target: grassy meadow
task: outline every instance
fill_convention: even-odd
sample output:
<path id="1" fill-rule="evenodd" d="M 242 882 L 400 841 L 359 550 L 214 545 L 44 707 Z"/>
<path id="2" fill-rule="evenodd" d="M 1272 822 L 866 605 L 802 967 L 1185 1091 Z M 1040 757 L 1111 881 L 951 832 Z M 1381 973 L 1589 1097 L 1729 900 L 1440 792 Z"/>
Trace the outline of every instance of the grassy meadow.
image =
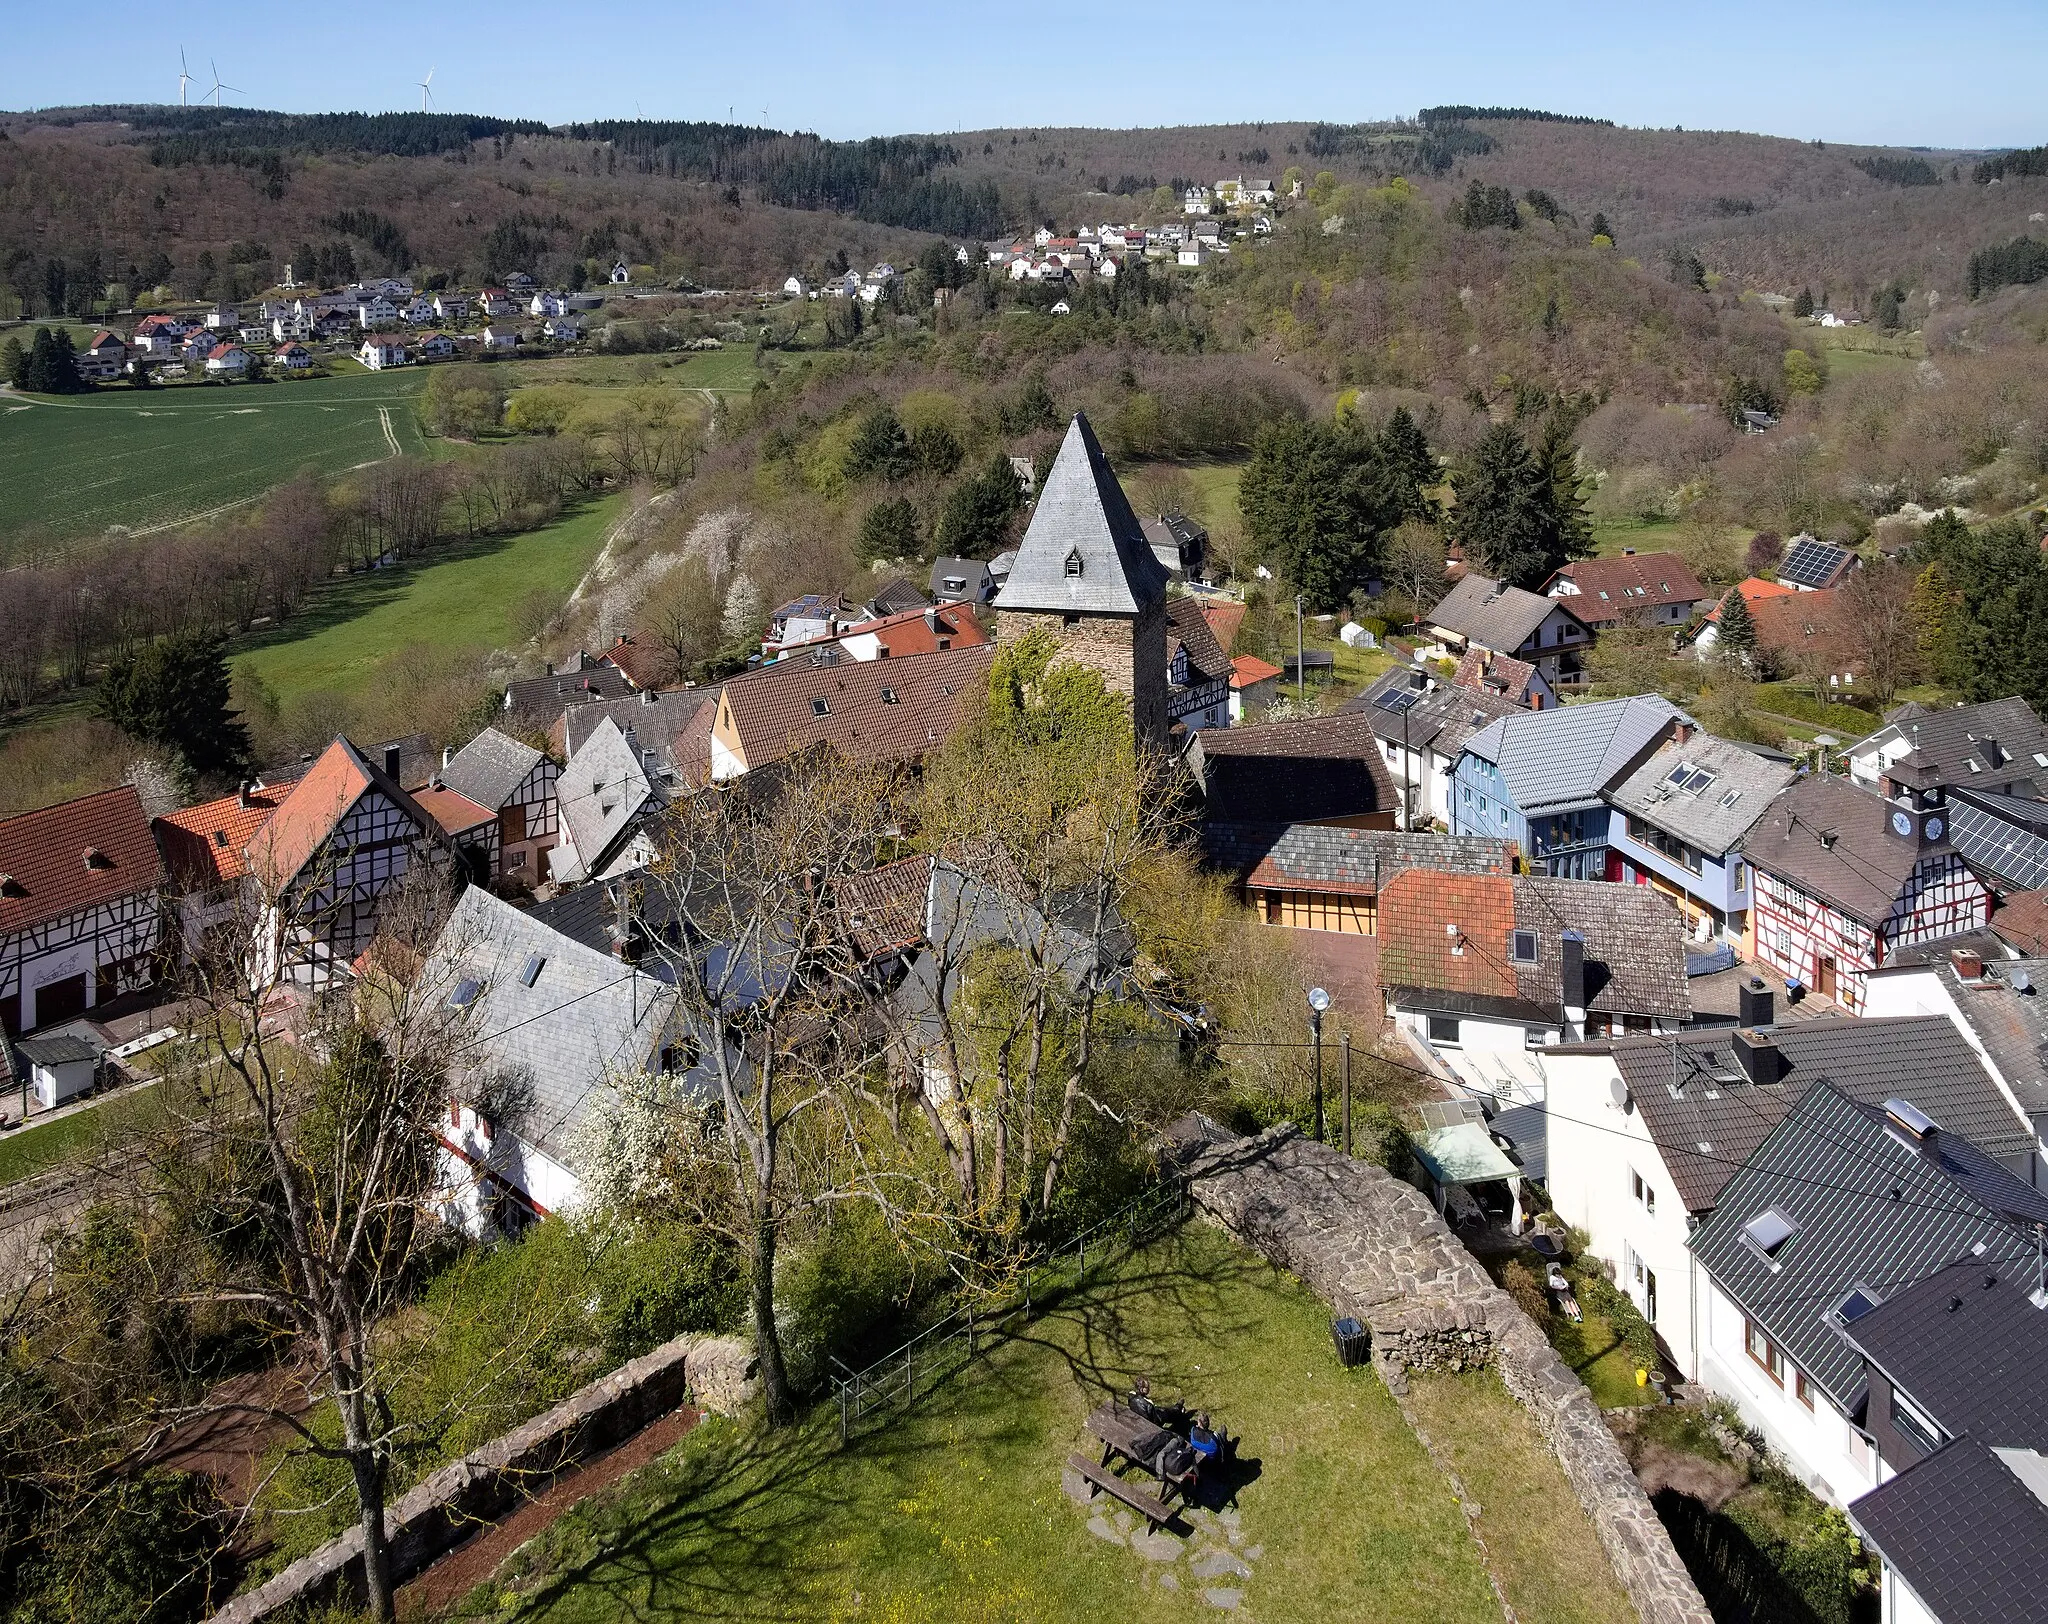
<path id="1" fill-rule="evenodd" d="M 247 639 L 229 655 L 236 668 L 252 670 L 281 700 L 316 691 L 354 697 L 372 682 L 390 657 L 417 644 L 441 650 L 488 650 L 523 643 L 520 614 L 541 595 L 558 608 L 598 553 L 626 498 L 615 495 L 584 503 L 540 530 L 443 548 L 416 563 L 354 575 L 324 587 L 312 604 L 272 635 Z"/>
<path id="2" fill-rule="evenodd" d="M 141 392 L 119 389 L 72 398 L 0 396 L 0 537 L 38 525 L 65 537 L 90 538 L 118 525 L 133 530 L 163 528 L 254 498 L 306 467 L 333 474 L 392 455 L 392 441 L 409 453 L 423 449 L 412 406 L 423 381 L 418 373 L 362 373 L 355 376 L 230 386 L 172 386 Z"/>

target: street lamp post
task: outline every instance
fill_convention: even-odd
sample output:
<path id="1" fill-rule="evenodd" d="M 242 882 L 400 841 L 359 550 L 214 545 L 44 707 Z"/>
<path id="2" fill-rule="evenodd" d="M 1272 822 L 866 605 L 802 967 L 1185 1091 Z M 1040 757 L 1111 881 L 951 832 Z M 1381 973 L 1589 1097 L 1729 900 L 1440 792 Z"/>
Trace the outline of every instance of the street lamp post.
<path id="1" fill-rule="evenodd" d="M 1319 985 L 1308 990 L 1307 999 L 1309 1007 L 1314 1056 L 1314 1137 L 1320 1144 L 1325 1138 L 1325 1117 L 1321 1057 L 1322 1018 L 1331 1003 L 1330 995 Z"/>
<path id="2" fill-rule="evenodd" d="M 1305 668 L 1303 662 L 1303 596 L 1297 593 L 1296 598 L 1297 624 L 1297 705 L 1305 703 Z"/>

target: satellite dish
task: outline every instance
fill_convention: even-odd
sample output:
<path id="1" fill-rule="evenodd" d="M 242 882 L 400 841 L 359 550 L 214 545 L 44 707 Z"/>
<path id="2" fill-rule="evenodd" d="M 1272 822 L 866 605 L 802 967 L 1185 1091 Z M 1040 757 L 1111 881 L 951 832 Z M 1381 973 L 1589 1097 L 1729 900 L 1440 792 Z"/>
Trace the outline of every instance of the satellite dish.
<path id="1" fill-rule="evenodd" d="M 1610 1092 L 1613 1105 L 1618 1109 L 1626 1110 L 1631 1102 L 1630 1090 L 1624 1080 L 1617 1076 L 1610 1080 Z"/>

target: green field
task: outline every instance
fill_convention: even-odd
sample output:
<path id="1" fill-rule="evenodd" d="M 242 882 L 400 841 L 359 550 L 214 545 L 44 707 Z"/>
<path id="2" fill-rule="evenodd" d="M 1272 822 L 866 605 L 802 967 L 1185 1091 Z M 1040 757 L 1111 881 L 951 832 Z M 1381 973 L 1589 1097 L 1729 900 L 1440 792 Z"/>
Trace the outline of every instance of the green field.
<path id="1" fill-rule="evenodd" d="M 522 602 L 542 592 L 558 607 L 596 556 L 625 499 L 616 495 L 586 503 L 541 530 L 445 549 L 416 564 L 364 573 L 334 583 L 272 638 L 247 640 L 229 656 L 238 668 L 252 668 L 282 700 L 307 692 L 354 694 L 375 678 L 380 664 L 405 647 L 426 644 L 438 649 L 494 649 L 519 643 L 516 621 Z"/>
<path id="2" fill-rule="evenodd" d="M 943 1624 L 1169 1624 L 1228 1608 L 1262 1620 L 1370 1620 L 1377 1624 L 1496 1624 L 1503 1614 L 1458 1496 L 1371 1370 L 1340 1368 L 1330 1349 L 1328 1309 L 1297 1282 L 1205 1228 L 1193 1226 L 1121 1262 L 900 1415 L 841 1446 L 829 1403 L 786 1434 L 712 1420 L 664 1459 L 582 1505 L 515 1554 L 455 1615 L 531 1624 L 693 1618 Z M 1431 1433 L 1469 1440 L 1482 1454 L 1483 1516 L 1495 1574 L 1525 1624 L 1619 1624 L 1633 1617 L 1559 1468 L 1530 1420 L 1490 1376 L 1428 1387 Z M 1157 1394 L 1187 1393 L 1242 1438 L 1234 1511 L 1193 1515 L 1184 1547 L 1132 1548 L 1128 1515 L 1100 1499 L 1085 1509 L 1062 1491 L 1067 1452 L 1093 1449 L 1082 1426 L 1089 1408 L 1148 1373 Z"/>
<path id="3" fill-rule="evenodd" d="M 411 405 L 422 383 L 418 375 L 361 374 L 353 377 L 230 386 L 174 386 L 140 393 L 120 388 L 79 398 L 0 396 L 0 537 L 38 524 L 67 537 L 95 536 L 116 525 L 147 532 L 251 500 L 305 467 L 332 473 L 391 456 L 393 446 L 416 453 L 423 444 Z"/>

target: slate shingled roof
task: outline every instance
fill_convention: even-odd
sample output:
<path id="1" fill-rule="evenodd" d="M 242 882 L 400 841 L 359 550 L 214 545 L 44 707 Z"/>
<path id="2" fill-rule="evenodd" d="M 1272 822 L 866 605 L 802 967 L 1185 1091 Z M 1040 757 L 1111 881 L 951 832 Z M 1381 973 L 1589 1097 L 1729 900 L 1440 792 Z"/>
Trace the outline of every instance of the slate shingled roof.
<path id="1" fill-rule="evenodd" d="M 1201 826 L 1201 843 L 1208 862 L 1250 888 L 1376 895 L 1383 884 L 1405 869 L 1506 875 L 1513 872 L 1514 846 L 1508 840 L 1307 824 L 1248 824 L 1211 821 Z"/>
<path id="2" fill-rule="evenodd" d="M 630 726 L 643 747 L 663 750 L 708 705 L 714 708 L 723 684 L 712 684 L 654 693 L 644 692 L 619 699 L 575 706 L 565 714 L 563 741 L 565 756 L 572 758 L 607 719 L 622 730 Z"/>
<path id="3" fill-rule="evenodd" d="M 2030 1302 L 2034 1270 L 1991 1267 L 1967 1257 L 1894 1294 L 1843 1328 L 1845 1337 L 1951 1437 L 1969 1432 L 1988 1443 L 2048 1452 L 2048 1311 Z"/>
<path id="4" fill-rule="evenodd" d="M 566 845 L 558 845 L 550 857 L 555 878 L 565 883 L 603 876 L 635 826 L 665 803 L 661 788 L 647 770 L 643 745 L 607 719 L 561 772 L 557 782 L 559 822 L 567 837 Z"/>
<path id="5" fill-rule="evenodd" d="M 1584 622 L 1598 626 L 1647 609 L 1682 606 L 1690 613 L 1694 605 L 1713 596 L 1682 557 L 1668 551 L 1579 560 L 1566 563 L 1553 574 L 1544 591 L 1565 604 Z M 1559 590 L 1566 581 L 1577 587 L 1576 593 Z"/>
<path id="6" fill-rule="evenodd" d="M 1674 723 L 1690 719 L 1659 695 L 1645 695 L 1533 712 L 1515 709 L 1469 737 L 1464 748 L 1497 766 L 1513 800 L 1526 816 L 1595 803 L 1618 777 L 1631 769 Z"/>
<path id="7" fill-rule="evenodd" d="M 1893 804 L 1877 793 L 1837 776 L 1811 773 L 1782 793 L 1744 839 L 1743 852 L 1752 865 L 1835 907 L 1864 924 L 1877 927 L 1889 916 L 1923 856 L 1952 851 L 1946 839 L 1921 847 L 1890 832 Z"/>
<path id="8" fill-rule="evenodd" d="M 1338 714 L 1362 714 L 1369 720 L 1377 737 L 1398 747 L 1405 741 L 1416 751 L 1428 750 L 1455 761 L 1473 735 L 1495 721 L 1523 710 L 1524 706 L 1512 696 L 1461 687 L 1432 679 L 1427 690 L 1411 690 L 1408 668 L 1398 666 L 1385 673 L 1361 694 L 1341 707 Z M 1411 706 L 1404 696 L 1411 691 L 1420 694 Z"/>
<path id="9" fill-rule="evenodd" d="M 1426 622 L 1487 648 L 1511 655 L 1525 645 L 1554 610 L 1560 609 L 1578 619 L 1572 606 L 1477 574 L 1465 574 L 1426 616 Z"/>
<path id="10" fill-rule="evenodd" d="M 454 988 L 465 978 L 480 984 L 470 1015 L 463 1092 L 474 1100 L 497 1078 L 513 1079 L 531 1087 L 533 1104 L 523 1119 L 510 1124 L 519 1137 L 575 1171 L 575 1139 L 584 1121 L 611 1097 L 611 1077 L 648 1070 L 675 1010 L 674 991 L 657 977 L 634 969 L 473 886 L 463 892 L 429 960 L 426 985 Z M 541 961 L 530 985 L 523 973 L 535 958 Z"/>
<path id="11" fill-rule="evenodd" d="M 149 819 L 136 788 L 124 785 L 0 822 L 0 937 L 106 902 L 156 887 L 164 873 Z"/>
<path id="12" fill-rule="evenodd" d="M 2047 1464 L 2037 1456 L 2003 1454 L 1992 1446 L 1969 1437 L 1959 1439 L 1849 1506 L 1850 1522 L 1942 1624 L 2048 1624 L 2048 1502 L 2013 1469 L 2031 1466 L 2037 1481 Z"/>
<path id="13" fill-rule="evenodd" d="M 1987 956 L 1984 976 L 1975 981 L 1964 981 L 1952 961 L 1934 961 L 1933 973 L 1940 979 L 1961 1019 L 2012 1092 L 2020 1107 L 2034 1117 L 2048 1117 L 2048 1000 L 2048 957 L 1996 961 Z"/>
<path id="14" fill-rule="evenodd" d="M 1970 785 L 1998 789 L 2018 779 L 2048 778 L 2048 763 L 2035 758 L 2048 755 L 2048 728 L 2023 698 L 2012 697 L 1974 704 L 1933 709 L 1909 702 L 1890 712 L 1884 725 L 1848 747 L 1847 754 L 1860 757 L 1894 741 L 1906 743 L 1928 761 L 1934 771 L 1934 782 L 1944 786 Z"/>
<path id="15" fill-rule="evenodd" d="M 572 668 L 531 678 L 515 680 L 507 687 L 504 708 L 511 723 L 525 730 L 546 731 L 568 706 L 603 699 L 617 699 L 631 695 L 631 685 L 624 673 L 614 666 L 594 663 L 580 655 Z"/>
<path id="16" fill-rule="evenodd" d="M 1887 1297 L 1982 1245 L 1981 1265 L 2019 1264 L 2033 1257 L 2032 1224 L 2048 1221 L 2048 1200 L 1944 1124 L 1926 1145 L 1913 1145 L 1891 1130 L 1885 1109 L 1859 1103 L 1831 1086 L 1816 1084 L 1803 1095 L 1724 1188 L 1715 1213 L 1693 1232 L 1687 1245 L 1721 1290 L 1846 1414 L 1855 1414 L 1864 1393 L 1863 1363 L 1829 1316 L 1850 1290 L 1860 1285 Z M 1768 1255 L 1748 1239 L 1744 1228 L 1772 1207 L 1790 1219 L 1795 1232 Z"/>
<path id="17" fill-rule="evenodd" d="M 1225 729 L 1202 729 L 1187 746 L 1186 761 L 1202 789 L 1207 817 L 1233 822 L 1293 822 L 1392 813 L 1400 798 L 1367 718 L 1342 714 Z"/>
<path id="18" fill-rule="evenodd" d="M 452 757 L 439 775 L 444 786 L 493 811 L 501 811 L 542 758 L 541 752 L 506 735 L 495 728 L 487 727 Z"/>
<path id="19" fill-rule="evenodd" d="M 1163 596 L 1169 575 L 1156 557 L 1084 414 L 1076 414 L 1041 490 L 1011 573 L 994 600 L 996 609 L 1134 615 Z M 1080 573 L 1070 573 L 1068 559 L 1078 556 Z"/>
<path id="20" fill-rule="evenodd" d="M 1592 1011 L 1683 1019 L 1689 1012 L 1682 924 L 1672 904 L 1648 888 L 1576 880 L 1444 873 L 1411 868 L 1382 887 L 1378 926 L 1381 982 L 1395 1002 L 1408 1008 L 1556 1024 L 1564 1019 L 1561 937 L 1569 929 L 1583 937 L 1586 1007 Z M 1534 932 L 1539 956 L 1534 964 L 1514 963 L 1509 952 L 1512 932 Z"/>
<path id="21" fill-rule="evenodd" d="M 1689 1213 L 1704 1213 L 1716 1207 L 1725 1186 L 1807 1089 L 1823 1081 L 1867 1105 L 1902 1096 L 1998 1158 L 2024 1159 L 2032 1138 L 1962 1034 L 1944 1016 L 1858 1018 L 1841 1016 L 1779 1023 L 1770 1032 L 1785 1065 L 1781 1082 L 1753 1085 L 1735 1063 L 1732 1028 L 1614 1041 L 1613 1059 Z"/>
<path id="22" fill-rule="evenodd" d="M 1770 759 L 1742 745 L 1697 733 L 1685 745 L 1668 740 L 1635 770 L 1612 787 L 1608 795 L 1614 806 L 1678 837 L 1696 850 L 1710 854 L 1728 854 L 1768 809 L 1772 799 L 1794 779 L 1798 770 L 1792 763 Z"/>

